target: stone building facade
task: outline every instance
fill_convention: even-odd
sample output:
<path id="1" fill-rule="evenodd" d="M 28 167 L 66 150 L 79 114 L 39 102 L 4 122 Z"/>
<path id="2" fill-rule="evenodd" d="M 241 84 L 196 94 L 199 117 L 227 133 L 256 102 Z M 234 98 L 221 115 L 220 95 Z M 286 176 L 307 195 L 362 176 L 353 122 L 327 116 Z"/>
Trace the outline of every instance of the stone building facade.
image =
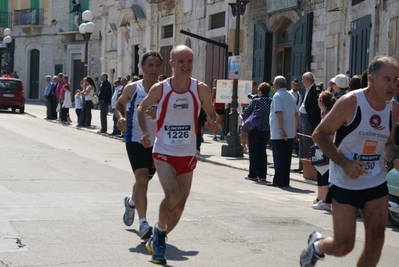
<path id="1" fill-rule="evenodd" d="M 84 67 L 85 43 L 81 34 L 74 29 L 72 15 L 66 14 L 72 7 L 70 1 L 53 0 L 43 0 L 27 1 L 18 0 L 10 2 L 6 8 L 12 18 L 8 24 L 2 23 L 0 12 L 0 39 L 4 37 L 1 32 L 7 27 L 11 28 L 13 41 L 13 65 L 25 85 L 28 99 L 43 99 L 44 75 L 60 72 L 68 73 L 75 90 L 82 77 L 87 74 L 98 77 L 103 71 L 109 74 L 110 80 L 133 73 L 141 74 L 139 58 L 148 50 L 159 50 L 164 57 L 163 72 L 167 75 L 172 75 L 168 61 L 171 48 L 179 44 L 185 44 L 191 47 L 195 55 L 193 76 L 211 85 L 213 79 L 222 79 L 227 77 L 227 57 L 233 54 L 236 20 L 227 0 L 116 0 L 80 0 L 83 10 L 89 9 L 93 12 L 96 28 L 88 43 L 88 66 Z M 272 80 L 274 76 L 282 74 L 289 80 L 300 77 L 304 71 L 313 71 L 318 82 L 326 82 L 338 73 L 343 73 L 349 76 L 361 73 L 375 55 L 389 55 L 399 59 L 399 0 L 338 0 L 334 1 L 318 0 L 289 0 L 285 1 L 271 0 L 252 0 L 246 1 L 245 12 L 240 17 L 240 52 L 241 60 L 240 79 L 259 82 Z M 29 8 L 28 14 L 32 16 L 32 10 L 41 10 L 42 22 L 37 25 L 28 20 L 20 24 L 15 14 Z M 4 47 L 0 44 L 0 54 L 4 53 Z"/>

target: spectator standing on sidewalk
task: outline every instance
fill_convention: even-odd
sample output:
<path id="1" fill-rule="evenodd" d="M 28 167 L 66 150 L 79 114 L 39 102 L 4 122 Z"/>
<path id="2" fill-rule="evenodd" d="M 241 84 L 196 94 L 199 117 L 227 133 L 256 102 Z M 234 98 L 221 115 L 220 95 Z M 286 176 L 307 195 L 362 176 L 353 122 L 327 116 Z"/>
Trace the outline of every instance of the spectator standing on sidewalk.
<path id="1" fill-rule="evenodd" d="M 114 81 L 114 84 L 115 88 L 111 101 L 111 107 L 113 115 L 113 130 L 111 134 L 112 135 L 120 135 L 121 133 L 121 132 L 117 127 L 117 122 L 118 120 L 115 114 L 115 111 L 116 103 L 118 99 L 118 95 L 121 89 L 122 89 L 121 80 L 118 79 Z"/>
<path id="2" fill-rule="evenodd" d="M 299 109 L 302 103 L 302 96 L 300 92 L 299 93 L 300 85 L 299 80 L 295 78 L 291 83 L 291 90 L 289 91 L 294 97 L 297 108 Z M 294 142 L 294 148 L 293 150 L 298 156 L 299 152 L 299 142 Z M 300 127 L 298 124 L 298 128 Z"/>
<path id="3" fill-rule="evenodd" d="M 339 74 L 330 80 L 331 81 L 333 85 L 334 97 L 338 100 L 341 96 L 345 95 L 348 91 L 350 79 L 344 74 Z"/>
<path id="4" fill-rule="evenodd" d="M 75 107 L 75 112 L 77 116 L 77 120 L 78 126 L 81 122 L 81 117 L 83 105 L 83 99 L 81 95 L 81 90 L 79 89 L 77 89 L 74 97 Z"/>
<path id="5" fill-rule="evenodd" d="M 263 82 L 258 86 L 257 95 L 258 97 L 253 99 L 250 103 L 245 109 L 243 113 L 243 118 L 248 118 L 255 109 L 256 108 L 261 110 L 261 123 L 258 129 L 253 131 L 248 134 L 249 154 L 249 174 L 244 178 L 249 180 L 265 182 L 267 173 L 267 160 L 266 147 L 270 137 L 270 123 L 269 125 L 270 108 L 272 101 L 269 97 L 270 87 L 269 83 Z"/>
<path id="6" fill-rule="evenodd" d="M 51 108 L 51 93 L 53 85 L 52 85 L 51 81 L 51 77 L 50 75 L 46 75 L 45 78 L 45 82 L 46 84 L 44 92 L 44 96 L 46 105 L 46 120 L 50 120 L 52 119 Z"/>
<path id="7" fill-rule="evenodd" d="M 83 126 L 86 127 L 91 127 L 92 114 L 91 111 L 93 107 L 93 103 L 92 101 L 93 95 L 97 93 L 97 89 L 95 84 L 93 78 L 89 76 L 88 76 L 83 79 L 84 83 L 85 90 L 81 93 L 84 97 L 85 101 L 84 102 L 85 118 L 84 122 L 82 119 Z"/>
<path id="8" fill-rule="evenodd" d="M 100 104 L 100 109 L 101 129 L 96 133 L 106 133 L 107 131 L 107 108 L 110 103 L 111 103 L 112 93 L 112 88 L 111 84 L 108 80 L 108 76 L 106 73 L 102 73 L 101 77 L 100 77 L 102 82 L 101 85 L 98 95 L 99 100 Z"/>
<path id="9" fill-rule="evenodd" d="M 70 109 L 72 105 L 70 91 L 70 86 L 67 82 L 67 84 L 64 84 L 63 88 L 64 92 L 64 100 L 62 105 L 61 114 L 61 122 L 64 123 L 71 123 L 70 117 L 69 114 L 69 107 Z"/>
<path id="10" fill-rule="evenodd" d="M 217 80 L 216 78 L 213 82 L 212 95 L 213 103 L 217 116 L 216 114 L 216 119 L 219 126 L 213 133 L 213 141 L 218 141 L 217 135 L 217 131 L 219 130 L 221 134 L 220 135 L 221 140 L 222 138 L 224 133 L 223 132 L 224 127 L 223 126 L 224 117 L 225 109 L 225 104 L 223 103 L 216 103 Z"/>
<path id="11" fill-rule="evenodd" d="M 287 187 L 290 183 L 290 171 L 292 155 L 293 143 L 296 136 L 296 131 L 298 124 L 298 111 L 294 97 L 286 90 L 286 81 L 284 76 L 276 76 L 273 83 L 275 92 L 273 98 L 270 115 L 270 124 L 272 145 L 273 157 L 275 172 L 273 182 L 268 186 Z"/>
<path id="12" fill-rule="evenodd" d="M 82 108 L 81 113 L 79 117 L 78 124 L 77 126 L 80 127 L 84 126 L 85 122 L 86 122 L 86 118 L 85 99 L 85 93 L 87 82 L 86 84 L 85 79 L 81 80 L 83 81 L 80 81 L 81 90 L 80 91 L 80 96 L 82 100 Z"/>
<path id="13" fill-rule="evenodd" d="M 153 156 L 159 179 L 163 188 L 165 196 L 160 205 L 158 221 L 154 228 L 154 234 L 146 244 L 146 248 L 152 255 L 152 262 L 166 264 L 165 251 L 165 240 L 167 232 L 171 232 L 178 222 L 182 214 L 191 188 L 193 172 L 196 166 L 196 146 L 197 120 L 202 106 L 207 114 L 207 121 L 204 125 L 211 130 L 216 130 L 218 126 L 215 120 L 215 112 L 212 103 L 212 95 L 207 85 L 191 77 L 193 62 L 193 53 L 191 49 L 183 44 L 172 49 L 169 63 L 173 69 L 174 76 L 167 79 L 153 86 L 146 97 L 141 103 L 137 111 L 139 124 L 143 133 L 141 141 L 144 147 L 152 147 L 151 134 L 148 127 L 146 113 L 149 108 L 158 103 L 157 116 L 157 133 L 153 150 Z"/>
<path id="14" fill-rule="evenodd" d="M 61 94 L 64 83 L 63 78 L 64 74 L 63 73 L 59 73 L 58 76 L 58 83 L 56 85 L 56 92 L 57 106 L 60 102 L 62 105 L 62 99 L 60 95 Z M 57 121 L 58 120 L 60 120 L 61 116 L 61 112 L 59 112 Z"/>
<path id="15" fill-rule="evenodd" d="M 57 98 L 56 97 L 56 90 L 58 82 L 58 76 L 56 75 L 55 74 L 52 78 L 52 87 L 50 95 L 51 97 L 51 118 L 52 120 L 56 120 L 57 118 L 57 114 L 56 110 L 58 102 Z"/>
<path id="16" fill-rule="evenodd" d="M 319 123 L 321 119 L 320 114 L 320 109 L 318 105 L 318 92 L 315 83 L 315 78 L 312 72 L 305 72 L 302 77 L 302 82 L 306 90 L 304 98 L 302 103 L 299 109 L 299 132 L 305 135 L 311 136 L 314 130 Z M 313 140 L 311 138 L 301 135 L 300 134 L 299 141 L 299 168 L 293 170 L 296 172 L 302 173 L 303 169 L 302 165 L 301 158 L 310 158 L 310 149 L 313 144 Z"/>
<path id="17" fill-rule="evenodd" d="M 318 168 L 316 165 L 317 173 L 317 196 L 313 203 L 312 208 L 319 210 L 323 210 L 330 211 L 331 209 L 331 200 L 327 197 L 328 193 L 329 179 L 329 169 L 328 171 L 329 165 L 327 164 Z M 322 111 L 321 115 L 323 119 L 328 113 L 332 108 L 336 101 L 335 97 L 328 91 L 322 91 L 319 96 L 319 106 Z"/>

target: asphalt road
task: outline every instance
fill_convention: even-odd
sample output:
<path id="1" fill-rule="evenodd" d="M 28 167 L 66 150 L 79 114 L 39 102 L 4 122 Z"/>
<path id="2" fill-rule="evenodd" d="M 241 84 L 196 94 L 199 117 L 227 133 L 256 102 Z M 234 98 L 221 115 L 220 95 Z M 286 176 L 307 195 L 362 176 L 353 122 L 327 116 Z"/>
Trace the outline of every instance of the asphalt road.
<path id="1" fill-rule="evenodd" d="M 131 227 L 126 227 L 122 221 L 124 196 L 130 194 L 133 178 L 124 147 L 124 143 L 118 140 L 50 122 L 26 115 L 13 114 L 5 111 L 0 112 L 0 266 L 152 266 L 149 254 L 137 235 L 138 225 L 137 219 Z M 181 220 L 173 232 L 168 235 L 167 252 L 168 266 L 299 266 L 299 254 L 306 245 L 307 238 L 310 232 L 317 230 L 326 235 L 332 235 L 331 214 L 313 210 L 310 206 L 315 194 L 313 185 L 292 181 L 289 189 L 273 188 L 243 180 L 247 172 L 199 161 L 195 174 L 191 193 Z M 386 240 L 379 266 L 399 266 L 399 233 L 388 225 L 386 231 Z M 355 266 L 357 258 L 364 244 L 364 229 L 359 218 L 355 248 L 351 254 L 343 258 L 328 257 L 316 266 Z M 156 175 L 149 187 L 148 219 L 151 225 L 156 222 L 159 203 L 164 196 Z"/>

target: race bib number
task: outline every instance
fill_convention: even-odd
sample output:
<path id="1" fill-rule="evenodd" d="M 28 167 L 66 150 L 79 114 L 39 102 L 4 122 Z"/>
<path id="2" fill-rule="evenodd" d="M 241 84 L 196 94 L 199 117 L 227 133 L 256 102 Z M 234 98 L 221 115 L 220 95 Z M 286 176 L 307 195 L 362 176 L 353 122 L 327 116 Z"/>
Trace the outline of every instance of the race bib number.
<path id="1" fill-rule="evenodd" d="M 378 165 L 381 158 L 381 155 L 377 154 L 371 154 L 373 155 L 367 154 L 362 154 L 354 153 L 353 159 L 356 160 L 362 161 L 362 162 L 367 164 L 366 166 L 362 166 L 362 169 L 366 170 L 368 173 L 369 174 L 373 174 L 374 171 L 379 171 L 375 168 L 377 164 Z"/>
<path id="2" fill-rule="evenodd" d="M 165 125 L 164 128 L 164 143 L 167 145 L 175 145 L 190 144 L 191 142 L 192 129 L 191 125 Z"/>

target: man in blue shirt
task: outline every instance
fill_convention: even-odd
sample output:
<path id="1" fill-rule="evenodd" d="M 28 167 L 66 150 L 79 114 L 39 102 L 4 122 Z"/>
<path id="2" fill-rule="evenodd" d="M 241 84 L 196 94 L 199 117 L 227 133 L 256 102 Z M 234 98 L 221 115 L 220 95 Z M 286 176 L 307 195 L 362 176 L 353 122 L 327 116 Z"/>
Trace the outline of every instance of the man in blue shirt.
<path id="1" fill-rule="evenodd" d="M 50 120 L 54 118 L 52 118 L 51 101 L 51 93 L 53 86 L 53 85 L 51 82 L 51 77 L 50 75 L 46 75 L 45 78 L 46 87 L 45 88 L 44 94 L 46 106 L 46 120 Z"/>
<path id="2" fill-rule="evenodd" d="M 292 153 L 294 138 L 296 138 L 296 130 L 298 126 L 298 110 L 295 99 L 291 93 L 286 90 L 286 79 L 282 76 L 276 76 L 273 83 L 275 92 L 273 98 L 270 114 L 270 127 L 275 174 L 273 179 L 273 183 L 267 184 L 270 186 L 275 186 L 282 187 L 289 186 L 290 180 L 290 172 Z"/>

